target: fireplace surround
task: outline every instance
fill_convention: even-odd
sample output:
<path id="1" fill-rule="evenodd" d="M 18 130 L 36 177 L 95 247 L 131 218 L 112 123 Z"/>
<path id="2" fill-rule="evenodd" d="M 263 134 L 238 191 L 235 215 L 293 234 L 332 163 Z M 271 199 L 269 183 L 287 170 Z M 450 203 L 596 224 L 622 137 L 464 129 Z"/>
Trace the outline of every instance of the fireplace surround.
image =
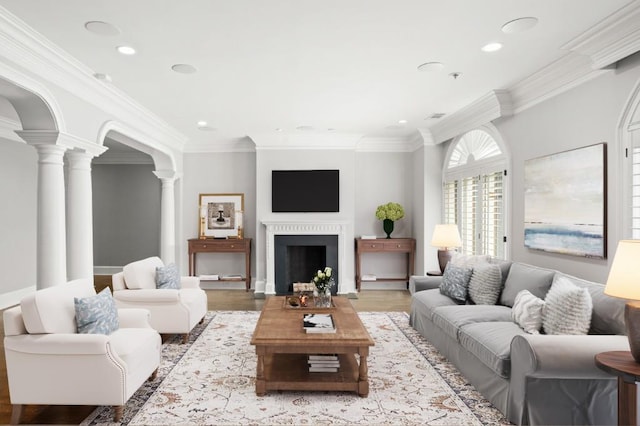
<path id="1" fill-rule="evenodd" d="M 300 249 L 303 251 L 307 250 L 310 256 L 322 259 L 321 254 L 314 253 L 314 246 L 329 242 L 328 247 L 337 241 L 335 248 L 335 258 L 332 248 L 327 247 L 324 261 L 328 263 L 322 266 L 330 266 L 336 269 L 335 279 L 338 287 L 333 290 L 338 293 L 344 290 L 344 282 L 343 275 L 345 270 L 344 266 L 346 250 L 345 241 L 347 222 L 329 221 L 263 221 L 262 223 L 266 228 L 266 271 L 265 294 L 282 294 L 283 288 L 276 288 L 276 237 L 300 237 L 309 236 L 308 243 L 304 243 L 304 237 L 301 244 L 296 244 L 296 238 L 293 245 L 299 245 L 306 248 Z M 281 240 L 287 242 L 290 238 L 277 238 Z M 302 256 L 307 254 L 300 253 L 293 256 Z M 313 274 L 306 279 L 310 280 Z"/>

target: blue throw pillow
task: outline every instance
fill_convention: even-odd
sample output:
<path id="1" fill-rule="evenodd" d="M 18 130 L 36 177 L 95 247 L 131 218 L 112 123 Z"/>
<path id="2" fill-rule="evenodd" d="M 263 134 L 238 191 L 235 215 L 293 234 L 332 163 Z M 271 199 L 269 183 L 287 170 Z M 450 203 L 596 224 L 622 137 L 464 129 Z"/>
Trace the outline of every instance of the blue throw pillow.
<path id="1" fill-rule="evenodd" d="M 445 269 L 440 287 L 440 293 L 449 297 L 459 303 L 462 304 L 466 302 L 469 283 L 473 270 L 471 269 L 455 266 L 450 263 L 448 263 Z"/>
<path id="2" fill-rule="evenodd" d="M 156 267 L 156 287 L 159 289 L 180 289 L 180 276 L 177 267 L 174 263 L 168 265 L 163 267 Z"/>
<path id="3" fill-rule="evenodd" d="M 118 314 L 117 309 L 109 288 L 107 287 L 97 294 L 98 295 L 82 298 L 74 298 L 75 314 L 78 333 L 87 334 L 103 334 L 108 335 L 115 331 L 119 328 Z"/>

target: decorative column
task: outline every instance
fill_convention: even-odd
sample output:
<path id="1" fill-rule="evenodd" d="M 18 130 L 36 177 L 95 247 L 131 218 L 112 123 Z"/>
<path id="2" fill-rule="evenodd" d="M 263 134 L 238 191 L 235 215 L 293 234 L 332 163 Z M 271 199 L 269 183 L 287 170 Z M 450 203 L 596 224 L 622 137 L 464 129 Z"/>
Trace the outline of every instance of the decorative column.
<path id="1" fill-rule="evenodd" d="M 73 150 L 66 154 L 68 164 L 67 173 L 67 265 L 69 280 L 83 278 L 93 279 L 93 228 L 91 162 L 94 155 L 85 151 Z"/>
<path id="2" fill-rule="evenodd" d="M 161 228 L 160 232 L 161 240 L 161 250 L 160 252 L 161 258 L 165 264 L 175 263 L 175 253 L 176 249 L 175 236 L 176 229 L 175 222 L 175 197 L 174 182 L 180 176 L 175 171 L 169 170 L 162 170 L 153 172 L 161 181 L 162 186 L 161 195 Z"/>
<path id="3" fill-rule="evenodd" d="M 25 130 L 16 132 L 20 137 L 37 150 L 38 156 L 37 219 L 37 288 L 40 289 L 67 282 L 66 269 L 65 201 L 65 193 L 63 159 L 66 147 L 57 145 L 58 131 Z"/>

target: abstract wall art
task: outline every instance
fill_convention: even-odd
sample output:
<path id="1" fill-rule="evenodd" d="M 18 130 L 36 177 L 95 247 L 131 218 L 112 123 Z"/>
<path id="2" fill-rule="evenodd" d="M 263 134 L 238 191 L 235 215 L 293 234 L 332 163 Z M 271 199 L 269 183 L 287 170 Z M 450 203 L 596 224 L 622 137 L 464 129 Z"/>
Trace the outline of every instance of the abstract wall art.
<path id="1" fill-rule="evenodd" d="M 525 180 L 524 211 L 524 244 L 527 248 L 571 255 L 594 258 L 606 258 L 606 143 L 601 143 L 533 159 L 525 160 L 524 175 Z"/>

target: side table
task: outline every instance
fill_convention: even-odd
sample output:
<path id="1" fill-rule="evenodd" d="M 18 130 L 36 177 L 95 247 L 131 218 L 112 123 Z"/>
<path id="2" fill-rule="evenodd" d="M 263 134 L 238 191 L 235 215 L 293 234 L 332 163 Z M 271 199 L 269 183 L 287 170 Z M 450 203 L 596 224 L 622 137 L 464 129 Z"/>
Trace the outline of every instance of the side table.
<path id="1" fill-rule="evenodd" d="M 637 425 L 637 409 L 636 396 L 637 390 L 636 381 L 640 381 L 640 363 L 637 363 L 629 351 L 610 351 L 600 353 L 595 356 L 595 364 L 602 370 L 618 377 L 618 425 Z"/>

